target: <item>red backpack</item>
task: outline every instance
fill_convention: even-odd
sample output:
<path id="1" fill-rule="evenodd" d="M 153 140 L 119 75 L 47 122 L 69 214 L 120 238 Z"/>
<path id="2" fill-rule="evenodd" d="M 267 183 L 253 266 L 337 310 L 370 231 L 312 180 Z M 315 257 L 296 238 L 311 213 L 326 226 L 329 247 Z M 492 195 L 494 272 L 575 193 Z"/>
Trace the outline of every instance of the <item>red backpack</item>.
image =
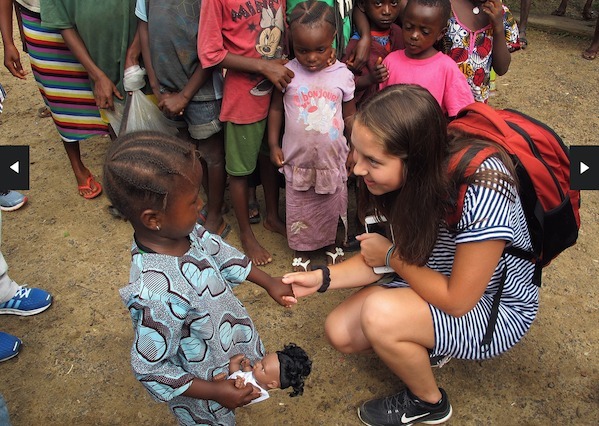
<path id="1" fill-rule="evenodd" d="M 580 225 L 580 191 L 570 189 L 570 166 L 569 149 L 552 129 L 540 122 L 520 112 L 508 109 L 496 110 L 484 103 L 474 103 L 460 110 L 456 119 L 449 124 L 449 130 L 455 130 L 481 139 L 493 141 L 504 148 L 513 160 L 519 182 L 519 192 L 532 241 L 533 249 L 531 253 L 508 248 L 508 252 L 522 258 L 529 259 L 536 264 L 535 283 L 541 285 L 541 269 L 560 253 L 576 242 Z M 485 148 L 476 153 L 466 168 L 466 175 L 473 174 L 483 161 L 493 154 L 493 148 Z M 457 224 L 462 211 L 466 188 L 465 184 L 460 187 L 458 198 L 458 205 L 454 214 L 448 218 L 448 224 Z M 467 148 L 454 155 L 450 163 L 450 170 L 457 165 Z"/>

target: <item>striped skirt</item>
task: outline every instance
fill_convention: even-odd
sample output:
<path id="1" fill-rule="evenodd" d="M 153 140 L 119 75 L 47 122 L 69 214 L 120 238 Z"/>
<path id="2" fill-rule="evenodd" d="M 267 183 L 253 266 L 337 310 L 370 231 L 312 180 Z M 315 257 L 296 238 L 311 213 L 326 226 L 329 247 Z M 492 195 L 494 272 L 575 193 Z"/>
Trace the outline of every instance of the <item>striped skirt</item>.
<path id="1" fill-rule="evenodd" d="M 33 73 L 44 101 L 51 111 L 54 122 L 64 142 L 72 142 L 82 140 L 97 135 L 104 135 L 108 133 L 108 125 L 102 120 L 99 109 L 96 105 L 89 78 L 85 69 L 72 54 L 64 42 L 59 30 L 44 28 L 41 24 L 40 15 L 19 6 L 18 12 L 22 19 L 26 45 L 30 57 L 30 61 Z"/>

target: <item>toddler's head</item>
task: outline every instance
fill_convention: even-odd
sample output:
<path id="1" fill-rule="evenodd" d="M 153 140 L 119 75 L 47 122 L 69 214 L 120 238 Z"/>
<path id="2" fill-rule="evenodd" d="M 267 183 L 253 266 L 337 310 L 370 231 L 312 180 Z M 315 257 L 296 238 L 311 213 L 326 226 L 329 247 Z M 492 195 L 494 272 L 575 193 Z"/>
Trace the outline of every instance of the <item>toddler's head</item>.
<path id="1" fill-rule="evenodd" d="M 263 388 L 268 389 L 280 388 L 285 389 L 289 387 L 294 388 L 290 395 L 292 397 L 303 394 L 304 380 L 310 374 L 312 363 L 305 351 L 293 343 L 285 345 L 284 350 L 266 355 L 263 359 L 256 362 L 253 368 L 253 374 L 255 379 Z"/>
<path id="2" fill-rule="evenodd" d="M 154 232 L 169 237 L 187 236 L 192 231 L 197 219 L 198 210 L 197 203 L 202 171 L 197 152 L 193 145 L 176 137 L 157 132 L 133 132 L 118 138 L 108 153 L 104 168 L 104 183 L 105 189 L 114 207 L 130 221 L 137 232 Z"/>
<path id="3" fill-rule="evenodd" d="M 358 6 L 366 15 L 369 21 L 371 30 L 378 31 L 387 31 L 397 19 L 402 9 L 401 4 L 407 0 L 360 0 Z"/>
<path id="4" fill-rule="evenodd" d="M 450 0 L 408 0 L 402 19 L 402 30 L 405 47 L 405 52 L 408 57 L 416 59 L 425 59 L 434 55 L 438 51 L 435 47 L 436 43 L 441 41 L 445 33 L 451 13 L 451 7 Z"/>
<path id="5" fill-rule="evenodd" d="M 288 18 L 294 54 L 299 63 L 308 70 L 313 72 L 322 70 L 328 66 L 333 54 L 332 44 L 336 33 L 336 22 L 334 9 L 321 1 L 310 0 L 304 2 L 298 3 L 290 14 Z"/>

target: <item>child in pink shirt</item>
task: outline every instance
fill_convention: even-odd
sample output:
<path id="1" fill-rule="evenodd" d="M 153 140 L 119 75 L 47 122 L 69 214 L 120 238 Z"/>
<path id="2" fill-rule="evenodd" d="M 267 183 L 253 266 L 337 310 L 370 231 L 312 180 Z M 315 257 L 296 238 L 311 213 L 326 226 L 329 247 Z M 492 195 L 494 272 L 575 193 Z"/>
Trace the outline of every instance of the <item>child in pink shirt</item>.
<path id="1" fill-rule="evenodd" d="M 432 3 L 421 0 L 408 0 L 402 21 L 402 30 L 405 49 L 392 52 L 383 60 L 383 64 L 388 70 L 389 78 L 380 85 L 381 89 L 387 86 L 395 84 L 417 84 L 427 89 L 436 99 L 444 112 L 450 117 L 455 117 L 460 109 L 475 101 L 467 81 L 465 77 L 452 59 L 435 48 L 435 44 L 443 38 L 451 11 L 450 0 L 438 0 Z"/>

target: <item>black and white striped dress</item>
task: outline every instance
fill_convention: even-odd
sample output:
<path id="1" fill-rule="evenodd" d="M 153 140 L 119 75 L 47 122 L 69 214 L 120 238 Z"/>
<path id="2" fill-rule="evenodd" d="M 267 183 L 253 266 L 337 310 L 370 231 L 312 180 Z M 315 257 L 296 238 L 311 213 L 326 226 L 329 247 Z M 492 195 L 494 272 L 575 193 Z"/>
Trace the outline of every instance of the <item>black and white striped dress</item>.
<path id="1" fill-rule="evenodd" d="M 451 316 L 430 304 L 434 324 L 435 342 L 431 355 L 446 355 L 463 359 L 485 359 L 493 357 L 507 350 L 520 340 L 530 327 L 538 311 L 538 287 L 532 282 L 534 267 L 532 263 L 506 253 L 501 259 L 481 299 L 470 312 L 458 318 Z M 471 184 L 466 192 L 464 206 L 461 218 L 458 224 L 459 233 L 450 233 L 444 226 L 440 231 L 438 240 L 427 264 L 430 268 L 449 276 L 451 272 L 457 244 L 471 242 L 491 240 L 506 240 L 508 244 L 526 250 L 530 250 L 531 242 L 523 210 L 515 188 L 509 185 L 510 196 L 493 189 Z M 492 341 L 489 348 L 482 349 L 481 342 L 487 329 L 493 298 L 497 291 L 505 264 L 507 273 Z M 504 165 L 498 158 L 489 158 L 482 163 L 480 168 L 497 170 L 508 173 Z M 386 286 L 393 287 L 404 287 L 409 285 L 399 278 Z"/>

